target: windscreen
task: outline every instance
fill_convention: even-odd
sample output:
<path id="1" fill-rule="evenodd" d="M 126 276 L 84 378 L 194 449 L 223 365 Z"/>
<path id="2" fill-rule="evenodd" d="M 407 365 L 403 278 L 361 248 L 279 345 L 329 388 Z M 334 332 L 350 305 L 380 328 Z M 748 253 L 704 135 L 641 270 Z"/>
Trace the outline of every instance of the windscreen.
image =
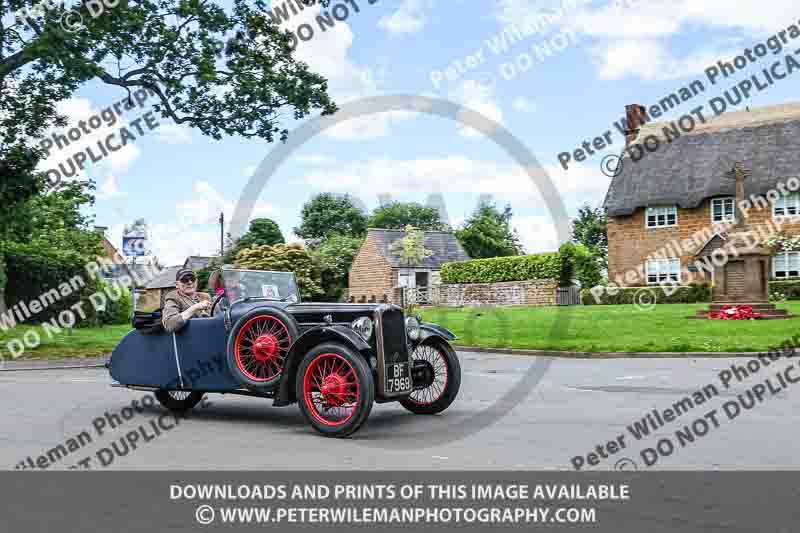
<path id="1" fill-rule="evenodd" d="M 245 298 L 263 298 L 299 302 L 300 296 L 295 280 L 294 274 L 290 272 L 277 272 L 242 270 L 223 270 L 223 286 L 225 290 L 225 294 L 231 303 Z"/>

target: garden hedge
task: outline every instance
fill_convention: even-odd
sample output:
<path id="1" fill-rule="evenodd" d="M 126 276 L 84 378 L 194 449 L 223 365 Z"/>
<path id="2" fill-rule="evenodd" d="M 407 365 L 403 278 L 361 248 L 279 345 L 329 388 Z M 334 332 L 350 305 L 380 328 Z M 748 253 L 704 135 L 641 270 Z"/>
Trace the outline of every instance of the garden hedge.
<path id="1" fill-rule="evenodd" d="M 602 278 L 600 266 L 596 258 L 584 246 L 567 243 L 560 247 L 559 252 L 472 260 L 445 264 L 441 271 L 441 279 L 443 284 L 461 284 L 506 282 L 548 279 L 555 279 L 559 281 L 559 286 L 570 286 L 575 278 L 584 286 L 594 286 L 600 282 Z"/>
<path id="2" fill-rule="evenodd" d="M 501 257 L 450 263 L 443 265 L 441 272 L 442 283 L 450 284 L 489 283 L 546 279 L 557 279 L 561 278 L 562 259 L 559 253 L 544 253 L 533 255 Z"/>
<path id="3" fill-rule="evenodd" d="M 698 283 L 679 287 L 673 294 L 668 295 L 657 286 L 643 287 L 629 287 L 603 290 L 602 294 L 598 291 L 592 292 L 592 288 L 582 290 L 582 301 L 584 305 L 610 305 L 633 304 L 637 293 L 644 289 L 651 289 L 652 293 L 656 294 L 656 303 L 706 303 L 711 301 L 711 285 Z M 775 295 L 779 295 L 783 298 L 790 300 L 800 300 L 800 280 L 790 280 L 786 281 L 769 281 L 769 291 L 772 296 L 771 300 L 776 300 Z"/>
<path id="4" fill-rule="evenodd" d="M 711 302 L 711 287 L 707 284 L 693 284 L 688 286 L 668 287 L 666 291 L 657 286 L 641 287 L 607 287 L 602 291 L 590 289 L 584 289 L 581 293 L 583 305 L 613 305 L 659 303 L 696 303 Z M 655 302 L 651 301 L 653 297 L 649 295 L 655 295 Z"/>
<path id="5" fill-rule="evenodd" d="M 777 293 L 789 300 L 800 300 L 800 280 L 788 280 L 786 281 L 770 281 L 769 286 L 770 294 L 773 295 Z"/>

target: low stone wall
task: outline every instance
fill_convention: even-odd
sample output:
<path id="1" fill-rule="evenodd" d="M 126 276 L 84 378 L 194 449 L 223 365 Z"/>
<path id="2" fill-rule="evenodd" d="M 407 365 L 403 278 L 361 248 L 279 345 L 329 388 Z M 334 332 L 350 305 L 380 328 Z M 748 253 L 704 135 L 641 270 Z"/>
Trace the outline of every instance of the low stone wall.
<path id="1" fill-rule="evenodd" d="M 547 279 L 519 282 L 507 282 L 487 284 L 460 284 L 438 285 L 425 288 L 409 288 L 403 289 L 403 305 L 467 306 L 500 305 L 553 306 L 557 304 L 556 295 L 558 281 L 554 279 Z"/>

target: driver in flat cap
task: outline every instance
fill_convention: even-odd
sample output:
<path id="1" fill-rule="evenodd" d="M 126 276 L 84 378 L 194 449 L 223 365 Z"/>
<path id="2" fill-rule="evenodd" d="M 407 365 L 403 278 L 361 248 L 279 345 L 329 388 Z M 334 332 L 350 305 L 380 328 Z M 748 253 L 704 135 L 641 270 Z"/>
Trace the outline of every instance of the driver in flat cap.
<path id="1" fill-rule="evenodd" d="M 176 290 L 167 294 L 162 312 L 162 322 L 165 329 L 171 333 L 178 331 L 185 326 L 188 320 L 199 317 L 210 317 L 209 311 L 211 307 L 211 297 L 207 294 L 197 292 L 197 275 L 190 269 L 180 269 L 176 276 Z"/>

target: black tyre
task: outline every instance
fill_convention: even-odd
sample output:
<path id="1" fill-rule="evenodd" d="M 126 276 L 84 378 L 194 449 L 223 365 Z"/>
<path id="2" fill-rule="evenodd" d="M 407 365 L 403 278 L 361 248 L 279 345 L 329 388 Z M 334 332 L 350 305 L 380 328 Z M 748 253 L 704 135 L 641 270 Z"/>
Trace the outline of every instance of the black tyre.
<path id="1" fill-rule="evenodd" d="M 274 388 L 281 380 L 287 355 L 293 343 L 300 335 L 294 319 L 282 310 L 273 308 L 262 308 L 251 311 L 237 321 L 230 334 L 227 347 L 227 359 L 228 367 L 234 377 L 245 387 L 256 392 L 268 391 Z"/>
<path id="2" fill-rule="evenodd" d="M 184 413 L 190 410 L 198 404 L 203 399 L 204 393 L 197 391 L 173 391 L 159 390 L 154 393 L 157 400 L 167 409 L 175 413 Z"/>
<path id="3" fill-rule="evenodd" d="M 430 415 L 440 413 L 449 407 L 457 397 L 461 383 L 461 369 L 459 360 L 454 350 L 446 343 L 434 341 L 430 343 L 425 343 L 417 347 L 412 356 L 416 364 L 424 363 L 425 368 L 423 373 L 427 386 L 413 391 L 409 397 L 400 401 L 401 405 L 412 413 Z"/>
<path id="4" fill-rule="evenodd" d="M 373 406 L 375 394 L 373 376 L 365 360 L 358 354 L 341 344 L 335 343 L 327 343 L 318 346 L 305 355 L 299 366 L 296 378 L 296 391 L 301 410 L 306 418 L 317 431 L 328 437 L 345 437 L 351 435 L 361 427 L 367 419 Z"/>

